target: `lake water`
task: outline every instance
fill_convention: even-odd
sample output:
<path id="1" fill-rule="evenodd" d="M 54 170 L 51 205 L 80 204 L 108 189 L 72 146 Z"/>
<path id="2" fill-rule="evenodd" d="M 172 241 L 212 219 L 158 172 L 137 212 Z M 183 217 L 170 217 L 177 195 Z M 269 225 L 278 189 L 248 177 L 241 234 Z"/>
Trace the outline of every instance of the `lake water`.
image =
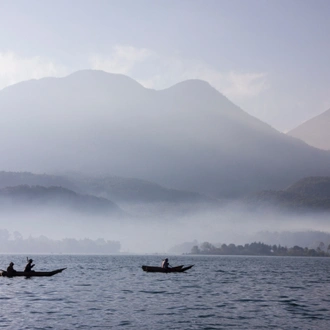
<path id="1" fill-rule="evenodd" d="M 141 265 L 159 265 L 163 256 L 93 256 L 46 255 L 30 256 L 35 260 L 37 270 L 50 270 L 67 267 L 64 272 L 48 278 L 0 278 L 0 328 L 17 329 L 183 329 L 330 329 L 330 258 L 302 258 L 278 257 L 170 256 L 169 260 L 171 265 L 194 264 L 193 268 L 184 273 L 146 273 L 141 270 Z M 25 263 L 25 256 L 16 256 L 0 255 L 1 268 L 6 268 L 10 261 L 14 261 L 16 270 L 22 270 Z"/>

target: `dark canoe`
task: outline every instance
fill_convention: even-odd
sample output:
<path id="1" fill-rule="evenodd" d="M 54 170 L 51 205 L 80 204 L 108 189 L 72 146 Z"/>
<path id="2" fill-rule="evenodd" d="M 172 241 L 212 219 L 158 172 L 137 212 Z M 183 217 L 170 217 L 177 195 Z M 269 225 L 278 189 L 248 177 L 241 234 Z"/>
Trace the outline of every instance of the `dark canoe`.
<path id="1" fill-rule="evenodd" d="M 16 273 L 10 274 L 6 271 L 2 270 L 1 272 L 0 270 L 0 276 L 11 277 L 23 276 L 26 277 L 39 277 L 52 276 L 61 272 L 67 268 L 61 268 L 63 269 L 59 269 L 52 271 L 39 271 L 23 272 L 17 271 Z"/>
<path id="2" fill-rule="evenodd" d="M 142 266 L 143 271 L 150 272 L 170 273 L 184 272 L 189 269 L 193 267 L 195 265 L 186 266 L 188 267 L 178 266 L 170 268 L 166 268 L 151 266 L 144 266 L 146 265 Z"/>

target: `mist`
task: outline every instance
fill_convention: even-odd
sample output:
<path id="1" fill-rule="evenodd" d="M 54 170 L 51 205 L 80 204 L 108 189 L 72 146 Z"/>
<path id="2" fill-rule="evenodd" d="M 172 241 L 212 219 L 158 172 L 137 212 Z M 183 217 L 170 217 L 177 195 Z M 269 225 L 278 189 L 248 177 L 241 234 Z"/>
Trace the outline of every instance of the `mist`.
<path id="1" fill-rule="evenodd" d="M 287 214 L 275 212 L 250 212 L 236 204 L 208 210 L 202 209 L 187 213 L 187 205 L 183 208 L 177 207 L 175 211 L 169 208 L 167 213 L 164 203 L 160 208 L 158 204 L 153 205 L 147 204 L 131 205 L 129 209 L 141 210 L 139 215 L 122 218 L 98 215 L 85 215 L 57 208 L 46 208 L 40 211 L 9 212 L 0 216 L 0 228 L 5 229 L 12 233 L 19 232 L 23 238 L 45 236 L 50 239 L 59 240 L 67 238 L 96 240 L 101 238 L 105 240 L 120 242 L 120 253 L 155 253 L 166 254 L 176 246 L 195 241 L 199 244 L 203 242 L 209 242 L 213 244 L 243 244 L 258 241 L 270 244 L 284 244 L 290 246 L 290 238 L 292 242 L 292 246 L 296 243 L 288 233 L 300 233 L 305 246 L 311 246 L 315 240 L 315 235 L 308 235 L 307 232 L 313 233 L 317 232 L 330 233 L 330 226 L 327 215 L 313 214 L 306 216 Z M 281 233 L 286 233 L 286 242 L 283 237 Z"/>
<path id="2" fill-rule="evenodd" d="M 309 176 L 330 176 L 330 152 L 311 147 L 299 140 L 283 134 L 254 117 L 249 115 L 206 82 L 199 80 L 189 80 L 160 91 L 145 88 L 127 76 L 90 70 L 76 72 L 64 78 L 47 78 L 24 82 L 0 90 L 0 108 L 3 109 L 0 151 L 2 155 L 0 169 L 13 172 L 0 172 L 1 203 L 0 228 L 21 233 L 23 237 L 43 235 L 51 239 L 77 238 L 102 239 L 121 242 L 121 253 L 166 253 L 174 246 L 189 242 L 203 242 L 245 244 L 257 238 L 262 241 L 262 232 L 303 231 L 330 231 L 326 214 L 295 214 L 270 208 L 253 211 L 239 202 L 243 197 L 267 189 L 284 190 L 296 181 Z M 75 176 L 69 173 L 80 173 Z"/>
<path id="3" fill-rule="evenodd" d="M 87 70 L 78 72 L 63 78 L 47 78 L 20 83 L 0 91 L 0 107 L 3 111 L 0 152 L 7 155 L 0 160 L 0 168 L 7 171 L 30 171 L 36 173 L 62 173 L 74 171 L 90 175 L 112 175 L 144 179 L 173 188 L 203 193 L 217 197 L 236 197 L 248 192 L 263 189 L 283 188 L 293 181 L 309 175 L 330 175 L 330 153 L 310 147 L 298 140 L 280 133 L 268 125 L 246 113 L 205 81 L 197 80 L 188 80 L 161 91 L 157 91 L 145 88 L 129 77 L 97 71 Z"/>

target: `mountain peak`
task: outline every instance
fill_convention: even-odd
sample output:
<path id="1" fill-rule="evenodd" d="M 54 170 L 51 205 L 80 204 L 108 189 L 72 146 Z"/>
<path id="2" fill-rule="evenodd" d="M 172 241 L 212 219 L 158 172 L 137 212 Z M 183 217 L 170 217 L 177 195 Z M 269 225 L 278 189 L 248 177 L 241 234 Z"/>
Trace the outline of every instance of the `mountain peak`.
<path id="1" fill-rule="evenodd" d="M 134 89 L 139 91 L 146 90 L 140 83 L 125 75 L 110 73 L 100 70 L 81 70 L 72 73 L 64 77 L 46 77 L 39 79 L 33 79 L 21 82 L 7 87 L 0 91 L 6 94 L 17 93 L 24 93 L 28 90 L 27 94 L 35 91 L 37 92 L 41 89 L 54 89 L 58 92 L 60 88 L 74 91 L 82 88 L 90 90 L 93 89 L 110 90 L 115 91 L 127 89 Z"/>
<path id="2" fill-rule="evenodd" d="M 206 87 L 210 88 L 211 87 L 213 88 L 209 83 L 203 80 L 199 79 L 187 79 L 189 80 L 182 81 L 174 85 L 175 86 L 184 86 L 204 88 Z"/>
<path id="3" fill-rule="evenodd" d="M 58 78 L 61 79 L 80 79 L 89 81 L 93 81 L 98 80 L 102 82 L 108 82 L 112 80 L 117 82 L 117 83 L 121 81 L 129 82 L 133 83 L 142 87 L 142 85 L 140 84 L 135 80 L 123 74 L 114 73 L 110 73 L 102 70 L 98 70 L 86 69 L 87 70 L 82 70 L 74 72 L 63 78 Z"/>
<path id="4" fill-rule="evenodd" d="M 92 70 L 82 70 L 63 78 L 47 78 L 12 86 L 11 92 L 0 92 L 0 108 L 2 112 L 2 124 L 0 152 L 7 157 L 1 157 L 0 168 L 4 170 L 38 172 L 36 173 L 74 171 L 123 177 L 134 177 L 155 182 L 170 188 L 203 193 L 214 196 L 233 196 L 261 188 L 280 188 L 299 178 L 312 175 L 330 175 L 330 154 L 299 144 L 290 137 L 281 134 L 264 123 L 249 115 L 204 81 L 195 79 L 182 82 L 165 90 L 157 91 L 147 89 L 127 76 Z"/>
<path id="5" fill-rule="evenodd" d="M 289 135 L 299 139 L 314 147 L 326 150 L 330 150 L 330 108 L 328 110 L 306 121 L 297 127 L 288 132 L 287 135 Z"/>
<path id="6" fill-rule="evenodd" d="M 208 93 L 206 94 L 213 93 L 217 93 L 221 95 L 223 95 L 213 87 L 207 82 L 203 80 L 197 79 L 192 79 L 188 80 L 182 81 L 162 91 L 170 91 L 174 90 L 181 93 L 186 93 L 193 94 L 197 93 L 197 95 L 203 94 Z"/>

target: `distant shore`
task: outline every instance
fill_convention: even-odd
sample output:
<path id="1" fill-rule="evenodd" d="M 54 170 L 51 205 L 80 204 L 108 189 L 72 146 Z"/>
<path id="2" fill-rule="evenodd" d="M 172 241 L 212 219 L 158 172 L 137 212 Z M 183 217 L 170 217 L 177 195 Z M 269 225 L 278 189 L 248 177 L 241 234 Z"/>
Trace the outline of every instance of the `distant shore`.
<path id="1" fill-rule="evenodd" d="M 277 245 L 269 245 L 259 242 L 255 242 L 248 244 L 242 245 L 228 244 L 223 244 L 219 247 L 217 247 L 208 242 L 204 242 L 199 246 L 194 246 L 189 254 L 198 255 L 230 255 L 263 256 L 290 256 L 313 257 L 330 257 L 330 243 L 327 247 L 322 241 L 316 249 L 310 249 L 306 247 L 301 247 L 296 245 L 290 248 L 285 246 Z"/>

